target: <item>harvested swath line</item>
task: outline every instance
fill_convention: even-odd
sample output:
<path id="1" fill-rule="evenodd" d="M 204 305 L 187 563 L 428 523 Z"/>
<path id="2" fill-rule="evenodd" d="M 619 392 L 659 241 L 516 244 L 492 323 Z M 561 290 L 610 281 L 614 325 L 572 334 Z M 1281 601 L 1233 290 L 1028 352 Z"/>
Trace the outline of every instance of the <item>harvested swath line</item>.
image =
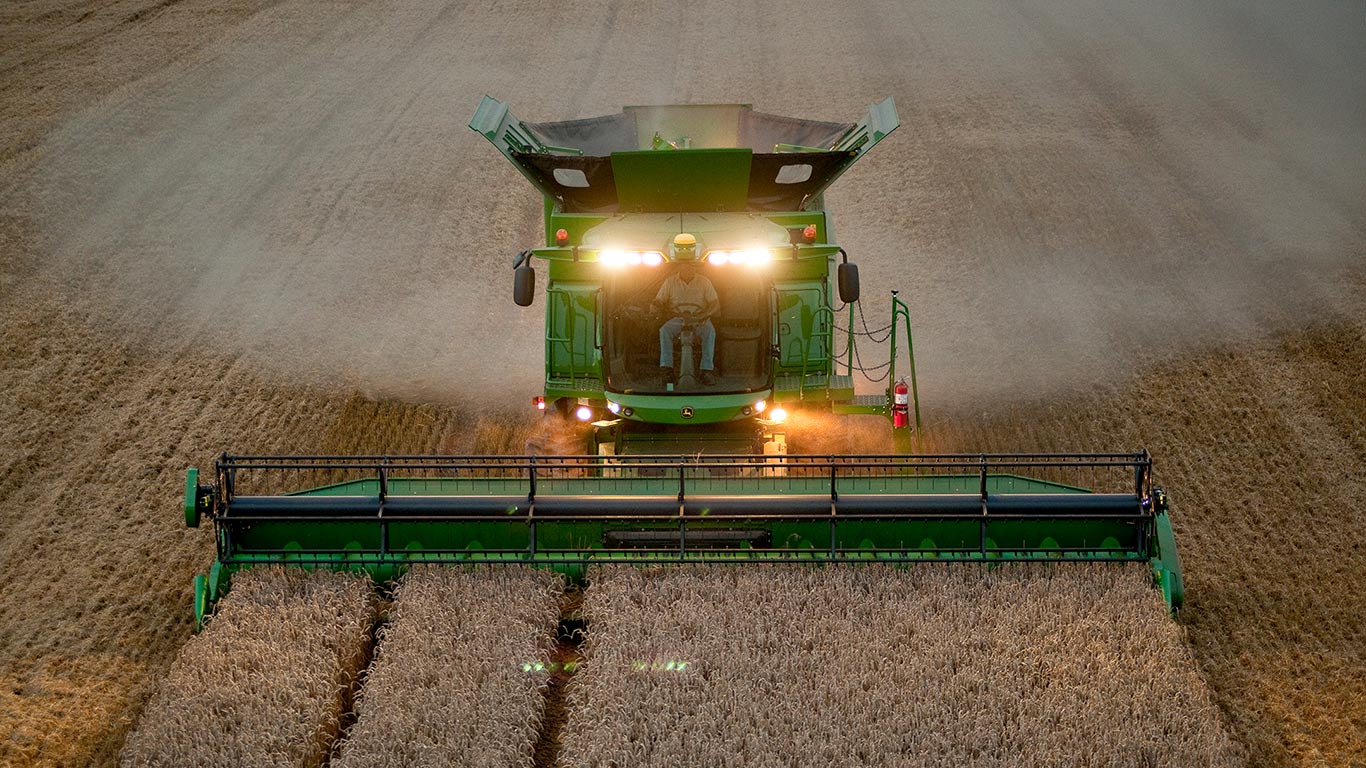
<path id="1" fill-rule="evenodd" d="M 551 572 L 514 566 L 469 568 L 421 566 L 409 570 L 396 587 L 387 625 L 380 630 L 374 663 L 367 671 L 355 705 L 356 721 L 342 742 L 334 767 L 427 765 L 531 766 L 545 704 L 544 693 L 552 672 L 551 655 L 564 589 L 563 578 Z"/>
<path id="2" fill-rule="evenodd" d="M 581 659 L 579 647 L 583 639 L 581 610 L 583 591 L 579 586 L 567 588 L 559 607 L 560 619 L 555 646 L 551 650 L 550 678 L 545 689 L 545 701 L 538 738 L 533 751 L 533 767 L 538 768 L 558 768 L 563 729 L 567 718 L 566 690 Z"/>
<path id="3" fill-rule="evenodd" d="M 366 576 L 276 568 L 253 568 L 234 575 L 232 588 L 204 630 L 186 643 L 119 757 L 122 766 L 313 766 L 322 764 L 338 734 L 340 721 L 359 672 L 368 660 L 374 616 L 373 586 Z"/>
<path id="4" fill-rule="evenodd" d="M 563 766 L 1077 766 L 1229 766 L 1243 762 L 1237 747 L 1228 738 L 1177 626 L 1141 566 L 1013 564 L 995 568 L 964 564 L 952 566 L 888 567 L 608 567 L 590 572 L 584 604 L 587 633 L 584 658 L 569 688 L 570 716 L 561 756 Z"/>

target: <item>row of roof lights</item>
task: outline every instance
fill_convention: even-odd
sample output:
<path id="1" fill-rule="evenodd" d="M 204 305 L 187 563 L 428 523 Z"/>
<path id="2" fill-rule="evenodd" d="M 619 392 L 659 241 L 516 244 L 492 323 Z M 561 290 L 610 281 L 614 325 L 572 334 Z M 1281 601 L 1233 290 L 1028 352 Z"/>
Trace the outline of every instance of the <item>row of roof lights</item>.
<path id="1" fill-rule="evenodd" d="M 712 250 L 707 253 L 706 258 L 709 263 L 720 266 L 730 264 L 735 264 L 751 266 L 761 266 L 770 262 L 773 254 L 767 249 L 753 248 L 741 250 Z"/>
<path id="2" fill-rule="evenodd" d="M 662 264 L 665 256 L 659 251 L 640 251 L 604 250 L 599 253 L 599 261 L 606 266 L 614 267 L 643 265 L 653 267 Z"/>
<path id="3" fill-rule="evenodd" d="M 772 260 L 772 253 L 766 249 L 755 248 L 740 250 L 712 250 L 707 252 L 705 258 L 708 263 L 716 266 L 733 265 L 743 265 L 755 267 L 766 265 Z M 605 266 L 612 267 L 637 266 L 641 265 L 652 267 L 661 265 L 666 259 L 661 251 L 632 251 L 611 249 L 599 252 L 598 261 Z"/>

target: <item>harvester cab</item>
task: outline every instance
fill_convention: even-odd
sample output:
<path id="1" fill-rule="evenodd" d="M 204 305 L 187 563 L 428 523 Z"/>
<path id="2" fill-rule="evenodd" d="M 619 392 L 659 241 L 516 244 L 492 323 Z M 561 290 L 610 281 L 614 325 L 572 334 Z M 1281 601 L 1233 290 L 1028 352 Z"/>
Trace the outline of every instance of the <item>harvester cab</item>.
<path id="1" fill-rule="evenodd" d="M 835 240 L 822 192 L 899 123 L 891 99 L 875 104 L 859 123 L 832 123 L 766 115 L 743 105 L 628 107 L 618 115 L 556 123 L 525 123 L 487 96 L 470 122 L 544 195 L 545 244 L 522 252 L 514 261 L 514 300 L 525 307 L 536 300 L 536 263 L 545 264 L 545 381 L 537 402 L 582 423 L 594 442 L 578 456 L 221 456 L 206 483 L 189 469 L 183 506 L 187 524 L 214 523 L 217 556 L 208 573 L 196 578 L 196 616 L 201 622 L 241 569 L 270 564 L 363 571 L 384 582 L 414 564 L 521 564 L 558 570 L 579 581 L 599 563 L 875 563 L 1053 561 L 1145 562 L 1169 606 L 1179 608 L 1184 594 L 1166 495 L 1152 484 L 1152 458 L 1144 451 L 1122 453 L 929 455 L 910 451 L 921 430 L 908 306 L 893 293 L 884 391 L 855 394 L 857 270 Z M 887 455 L 790 455 L 781 441 L 784 415 L 799 409 L 887 416 L 898 452 Z M 902 348 L 910 365 L 897 372 Z"/>

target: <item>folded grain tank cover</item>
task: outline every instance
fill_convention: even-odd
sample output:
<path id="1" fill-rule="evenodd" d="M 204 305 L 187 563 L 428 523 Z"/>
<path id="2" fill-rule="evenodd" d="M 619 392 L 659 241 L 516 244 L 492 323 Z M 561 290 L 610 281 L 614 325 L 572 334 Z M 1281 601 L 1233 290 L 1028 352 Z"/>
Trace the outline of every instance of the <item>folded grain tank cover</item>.
<path id="1" fill-rule="evenodd" d="M 605 157 L 617 152 L 651 149 L 656 133 L 665 141 L 676 142 L 686 137 L 692 149 L 748 148 L 756 153 L 773 153 L 776 145 L 783 144 L 815 148 L 828 148 L 854 127 L 854 123 L 837 123 L 792 118 L 757 112 L 747 105 L 677 105 L 673 106 L 627 106 L 618 114 L 570 121 L 525 123 L 526 127 L 547 145 L 577 149 L 589 156 Z"/>
<path id="2" fill-rule="evenodd" d="M 754 111 L 747 105 L 686 105 L 627 107 L 619 114 L 569 121 L 530 123 L 515 119 L 503 103 L 486 96 L 470 125 L 497 146 L 543 193 L 557 200 L 565 212 L 799 211 L 899 123 L 891 98 L 872 106 L 862 123 L 838 123 L 786 117 Z"/>

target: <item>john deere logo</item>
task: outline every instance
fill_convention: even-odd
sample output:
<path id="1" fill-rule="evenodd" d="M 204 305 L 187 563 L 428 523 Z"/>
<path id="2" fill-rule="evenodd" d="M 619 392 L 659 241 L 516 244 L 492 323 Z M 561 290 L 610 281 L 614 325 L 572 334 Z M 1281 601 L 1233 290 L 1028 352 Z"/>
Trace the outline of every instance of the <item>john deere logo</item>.
<path id="1" fill-rule="evenodd" d="M 686 419 L 691 419 L 694 415 L 694 409 L 691 407 L 683 407 L 681 411 L 682 417 Z"/>

